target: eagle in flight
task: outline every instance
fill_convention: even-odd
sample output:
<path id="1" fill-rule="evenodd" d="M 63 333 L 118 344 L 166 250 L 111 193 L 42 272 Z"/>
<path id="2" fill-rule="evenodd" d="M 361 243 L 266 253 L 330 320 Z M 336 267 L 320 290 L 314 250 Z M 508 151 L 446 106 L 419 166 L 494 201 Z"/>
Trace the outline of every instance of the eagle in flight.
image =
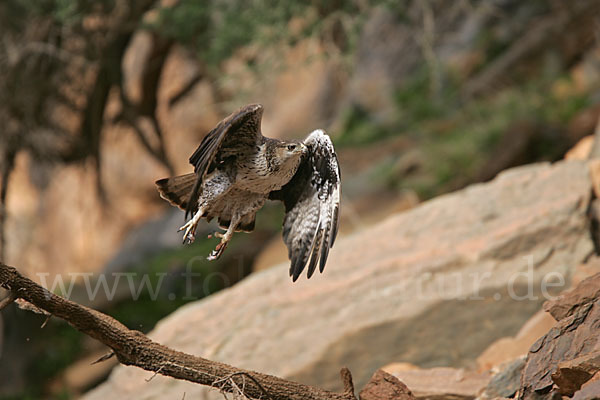
<path id="1" fill-rule="evenodd" d="M 214 233 L 221 241 L 207 259 L 216 260 L 223 252 L 235 231 L 251 232 L 254 228 L 256 213 L 265 203 L 267 199 L 283 201 L 285 208 L 285 215 L 283 223 L 283 239 L 288 249 L 288 255 L 291 261 L 290 275 L 295 282 L 308 264 L 307 278 L 312 276 L 318 263 L 320 272 L 324 269 L 329 250 L 333 245 L 337 234 L 340 214 L 340 173 L 338 161 L 331 139 L 323 130 L 314 130 L 304 141 L 285 141 L 264 137 L 261 132 L 262 105 L 254 104 L 243 107 L 223 120 L 207 134 L 189 160 L 194 167 L 193 173 L 157 180 L 156 184 L 162 198 L 186 211 L 186 217 L 193 216 L 179 229 L 184 231 L 184 244 L 193 242 L 196 229 L 201 218 L 211 219 L 217 218 L 221 228 L 227 231 Z"/>

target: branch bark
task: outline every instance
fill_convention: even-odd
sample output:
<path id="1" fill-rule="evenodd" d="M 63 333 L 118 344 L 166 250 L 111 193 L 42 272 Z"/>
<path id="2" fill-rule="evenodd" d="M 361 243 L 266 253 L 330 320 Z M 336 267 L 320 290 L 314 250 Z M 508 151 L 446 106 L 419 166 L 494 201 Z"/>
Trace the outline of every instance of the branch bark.
<path id="1" fill-rule="evenodd" d="M 342 369 L 342 378 L 345 389 L 344 393 L 336 393 L 261 373 L 239 369 L 232 366 L 198 357 L 174 350 L 153 341 L 139 331 L 131 330 L 113 318 L 95 310 L 78 304 L 52 293 L 38 284 L 20 274 L 17 269 L 0 262 L 0 285 L 9 291 L 9 296 L 22 299 L 47 312 L 66 321 L 76 329 L 98 340 L 112 349 L 118 359 L 122 364 L 135 366 L 163 375 L 217 388 L 230 393 L 239 393 L 239 388 L 244 387 L 245 397 L 278 400 L 356 400 L 353 389 L 350 373 L 347 369 Z"/>

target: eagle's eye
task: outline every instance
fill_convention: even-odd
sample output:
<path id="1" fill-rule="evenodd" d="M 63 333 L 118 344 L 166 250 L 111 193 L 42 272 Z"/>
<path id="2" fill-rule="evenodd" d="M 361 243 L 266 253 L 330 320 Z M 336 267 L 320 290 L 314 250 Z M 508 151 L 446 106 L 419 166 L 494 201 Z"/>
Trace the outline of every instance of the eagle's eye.
<path id="1" fill-rule="evenodd" d="M 296 145 L 295 144 L 291 144 L 287 146 L 287 150 L 290 151 L 292 151 L 296 149 Z"/>

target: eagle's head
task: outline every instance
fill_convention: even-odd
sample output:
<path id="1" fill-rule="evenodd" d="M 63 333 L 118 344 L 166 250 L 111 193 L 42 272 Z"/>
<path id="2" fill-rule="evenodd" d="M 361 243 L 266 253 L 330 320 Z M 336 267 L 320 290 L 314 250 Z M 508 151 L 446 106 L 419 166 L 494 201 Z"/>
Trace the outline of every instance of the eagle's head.
<path id="1" fill-rule="evenodd" d="M 296 171 L 304 155 L 308 153 L 308 147 L 303 143 L 299 141 L 288 141 L 277 143 L 274 150 L 274 157 L 279 170 L 288 171 L 293 173 Z"/>

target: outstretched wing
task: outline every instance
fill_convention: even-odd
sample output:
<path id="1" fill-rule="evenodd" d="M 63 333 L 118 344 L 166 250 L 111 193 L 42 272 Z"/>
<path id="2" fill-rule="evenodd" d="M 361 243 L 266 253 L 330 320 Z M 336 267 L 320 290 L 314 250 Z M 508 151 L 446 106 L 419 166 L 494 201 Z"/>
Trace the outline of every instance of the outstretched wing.
<path id="1" fill-rule="evenodd" d="M 310 278 L 314 272 L 318 263 L 322 273 L 328 256 L 329 249 L 333 246 L 337 233 L 339 221 L 340 195 L 340 172 L 337 157 L 332 143 L 328 135 L 323 130 L 315 130 L 303 141 L 309 150 L 292 179 L 281 189 L 270 194 L 270 199 L 283 200 L 286 212 L 283 224 L 283 238 L 288 248 L 288 255 L 291 260 L 290 275 L 295 282 L 304 269 L 308 265 L 307 277 Z"/>
<path id="2" fill-rule="evenodd" d="M 262 104 L 252 104 L 241 108 L 223 120 L 212 130 L 206 135 L 199 146 L 188 160 L 194 167 L 197 178 L 186 206 L 186 216 L 196 210 L 202 184 L 207 173 L 211 172 L 218 164 L 229 157 L 233 157 L 245 148 L 253 148 L 263 139 L 260 127 L 263 110 Z"/>

